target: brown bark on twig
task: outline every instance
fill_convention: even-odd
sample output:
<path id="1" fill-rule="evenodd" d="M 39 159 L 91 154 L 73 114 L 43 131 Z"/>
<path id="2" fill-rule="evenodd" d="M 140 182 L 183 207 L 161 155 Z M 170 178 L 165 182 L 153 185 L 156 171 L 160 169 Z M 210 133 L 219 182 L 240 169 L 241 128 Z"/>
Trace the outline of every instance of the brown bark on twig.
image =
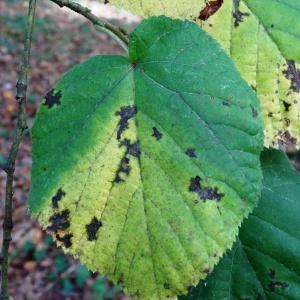
<path id="1" fill-rule="evenodd" d="M 1 255 L 0 264 L 1 262 L 1 289 L 0 300 L 9 300 L 8 287 L 8 272 L 9 248 L 11 240 L 11 232 L 13 227 L 12 216 L 13 181 L 14 179 L 15 163 L 22 138 L 27 127 L 26 122 L 26 103 L 27 81 L 27 77 L 31 45 L 35 14 L 36 0 L 29 0 L 26 35 L 24 45 L 21 62 L 19 78 L 16 86 L 17 88 L 16 98 L 19 108 L 16 127 L 9 155 L 3 170 L 7 173 L 6 180 L 5 206 L 3 226 L 3 235 Z"/>

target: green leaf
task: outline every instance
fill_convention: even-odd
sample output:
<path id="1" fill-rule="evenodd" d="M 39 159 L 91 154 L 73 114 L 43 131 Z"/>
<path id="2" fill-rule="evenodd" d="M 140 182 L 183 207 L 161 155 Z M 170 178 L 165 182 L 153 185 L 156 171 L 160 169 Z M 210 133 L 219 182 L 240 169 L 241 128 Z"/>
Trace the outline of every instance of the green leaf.
<path id="1" fill-rule="evenodd" d="M 220 42 L 223 47 L 233 59 L 237 67 L 243 76 L 256 92 L 261 102 L 265 126 L 265 146 L 276 148 L 300 147 L 300 17 L 300 1 L 296 0 L 226 0 L 217 12 L 204 21 L 199 20 L 199 15 L 206 5 L 204 0 L 178 1 L 174 2 L 170 0 L 165 1 L 143 0 L 110 0 L 112 4 L 123 7 L 141 16 L 159 15 L 163 14 L 174 17 L 191 19 L 196 21 L 209 33 Z"/>
<path id="2" fill-rule="evenodd" d="M 189 295 L 180 299 L 190 300 L 205 299 L 209 300 L 230 299 L 240 299 L 259 300 L 268 299 L 272 300 L 289 299 L 300 300 L 300 235 L 299 231 L 300 225 L 300 203 L 299 199 L 300 191 L 300 174 L 292 168 L 286 156 L 281 152 L 273 150 L 264 152 L 262 156 L 262 163 L 264 176 L 262 197 L 257 208 L 242 225 L 239 240 L 231 251 L 223 258 L 205 283 L 200 283 L 197 287 L 192 289 Z"/>
<path id="3" fill-rule="evenodd" d="M 263 142 L 262 124 L 256 95 L 241 78 L 231 61 L 217 43 L 196 25 L 190 22 L 160 17 L 144 21 L 131 36 L 129 47 L 130 58 L 119 56 L 97 56 L 77 66 L 67 73 L 51 92 L 47 94 L 38 114 L 32 133 L 33 143 L 33 160 L 32 183 L 29 205 L 31 213 L 48 229 L 65 249 L 76 256 L 93 271 L 97 271 L 123 286 L 127 293 L 143 299 L 164 298 L 185 292 L 187 287 L 204 278 L 227 248 L 231 247 L 242 219 L 255 207 L 261 188 L 261 175 L 259 157 Z"/>

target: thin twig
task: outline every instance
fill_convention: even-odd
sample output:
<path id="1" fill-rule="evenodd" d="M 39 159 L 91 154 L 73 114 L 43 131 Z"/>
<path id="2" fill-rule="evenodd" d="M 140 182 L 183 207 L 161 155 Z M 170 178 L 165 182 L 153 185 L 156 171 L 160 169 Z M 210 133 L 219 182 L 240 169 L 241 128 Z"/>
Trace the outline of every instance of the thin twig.
<path id="1" fill-rule="evenodd" d="M 27 128 L 26 121 L 26 103 L 27 81 L 27 77 L 31 45 L 35 14 L 36 0 L 29 0 L 29 4 L 27 22 L 26 37 L 24 43 L 24 47 L 21 60 L 21 64 L 19 78 L 16 86 L 17 90 L 16 97 L 19 108 L 15 133 L 9 155 L 3 170 L 7 173 L 6 182 L 5 206 L 3 226 L 3 238 L 1 256 L 1 290 L 0 299 L 5 300 L 9 299 L 8 288 L 8 270 L 9 248 L 11 240 L 11 232 L 13 227 L 12 216 L 13 181 L 16 160 L 19 148 L 24 132 Z"/>
<path id="2" fill-rule="evenodd" d="M 63 7 L 67 7 L 72 10 L 85 17 L 86 18 L 94 24 L 95 28 L 103 31 L 107 33 L 114 38 L 123 49 L 127 52 L 128 51 L 128 47 L 129 40 L 125 30 L 121 28 L 115 26 L 108 22 L 100 20 L 97 16 L 93 14 L 89 8 L 83 6 L 76 2 L 69 0 L 49 0 L 57 4 L 58 6 Z"/>

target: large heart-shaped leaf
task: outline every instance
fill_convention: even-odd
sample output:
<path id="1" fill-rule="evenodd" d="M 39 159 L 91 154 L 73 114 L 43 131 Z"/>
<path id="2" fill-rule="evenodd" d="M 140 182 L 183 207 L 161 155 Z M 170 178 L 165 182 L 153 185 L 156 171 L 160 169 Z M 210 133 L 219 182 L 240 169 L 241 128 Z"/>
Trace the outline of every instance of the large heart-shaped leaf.
<path id="1" fill-rule="evenodd" d="M 290 299 L 296 300 L 300 299 L 300 219 L 300 174 L 292 168 L 284 154 L 277 151 L 265 151 L 262 158 L 264 180 L 262 197 L 257 208 L 243 224 L 241 228 L 240 239 L 233 248 L 220 262 L 206 281 L 191 290 L 190 294 L 182 299 L 198 300 L 203 299 L 211 300 L 228 299 L 271 300 Z"/>
<path id="2" fill-rule="evenodd" d="M 67 250 L 75 255 L 92 270 L 97 270 L 114 281 L 122 284 L 127 292 L 143 299 L 161 299 L 184 292 L 188 286 L 205 277 L 226 249 L 232 245 L 242 220 L 254 207 L 260 194 L 261 178 L 259 155 L 263 144 L 262 124 L 256 95 L 241 78 L 231 61 L 217 43 L 196 25 L 192 23 L 160 17 L 144 21 L 131 36 L 128 58 L 120 56 L 97 56 L 77 66 L 66 74 L 53 90 L 47 94 L 32 131 L 33 143 L 33 166 L 30 199 L 30 210 Z"/>
<path id="3" fill-rule="evenodd" d="M 260 99 L 265 123 L 265 146 L 277 148 L 300 146 L 300 18 L 300 0 L 226 0 L 222 1 L 214 0 L 210 1 L 200 0 L 181 1 L 129 0 L 111 0 L 110 3 L 123 7 L 141 16 L 159 15 L 164 14 L 174 17 L 191 19 L 196 21 L 208 32 L 219 41 L 227 52 L 233 59 L 242 75 L 256 91 Z"/>

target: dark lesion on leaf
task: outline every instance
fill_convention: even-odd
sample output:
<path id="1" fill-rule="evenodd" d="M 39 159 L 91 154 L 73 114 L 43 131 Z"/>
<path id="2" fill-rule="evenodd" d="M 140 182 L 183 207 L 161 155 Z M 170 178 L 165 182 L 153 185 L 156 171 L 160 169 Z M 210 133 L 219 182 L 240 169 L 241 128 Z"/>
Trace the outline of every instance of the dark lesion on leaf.
<path id="1" fill-rule="evenodd" d="M 234 26 L 237 27 L 239 26 L 242 21 L 243 23 L 243 18 L 246 17 L 250 16 L 250 14 L 248 13 L 241 12 L 239 8 L 240 6 L 240 0 L 233 0 L 234 2 L 234 10 L 232 14 L 232 15 L 234 19 Z"/>
<path id="2" fill-rule="evenodd" d="M 121 160 L 118 168 L 116 172 L 116 176 L 115 177 L 114 182 L 118 183 L 122 181 L 124 181 L 122 174 L 126 175 L 127 176 L 129 175 L 131 170 L 130 161 L 130 157 L 140 158 L 141 152 L 140 145 L 139 141 L 135 141 L 137 142 L 131 144 L 130 140 L 126 139 L 125 139 L 120 142 L 120 147 L 125 147 L 126 149 L 124 155 Z"/>
<path id="3" fill-rule="evenodd" d="M 287 79 L 291 81 L 290 89 L 295 92 L 300 93 L 300 70 L 296 68 L 295 61 L 291 60 L 287 60 L 287 69 L 283 71 L 283 73 Z"/>
<path id="4" fill-rule="evenodd" d="M 270 291 L 275 292 L 276 288 L 277 287 L 283 289 L 283 290 L 290 286 L 289 285 L 289 284 L 283 281 L 276 280 L 276 271 L 272 269 L 270 269 L 269 274 L 270 281 L 269 283 L 269 287 Z"/>
<path id="5" fill-rule="evenodd" d="M 278 140 L 278 144 L 284 148 L 286 146 L 292 146 L 297 144 L 297 139 L 292 136 L 288 130 L 287 130 L 281 134 L 279 139 Z"/>
<path id="6" fill-rule="evenodd" d="M 206 202 L 206 200 L 213 200 L 219 202 L 224 196 L 224 194 L 218 192 L 218 190 L 215 186 L 215 188 L 207 187 L 203 187 L 201 183 L 202 179 L 198 176 L 194 177 L 193 176 L 190 180 L 189 191 L 192 192 L 196 193 L 203 202 Z"/>
<path id="7" fill-rule="evenodd" d="M 52 198 L 52 207 L 54 208 L 58 208 L 58 202 L 67 194 L 61 189 L 63 188 L 59 188 L 57 192 Z"/>
<path id="8" fill-rule="evenodd" d="M 89 241 L 93 241 L 97 239 L 97 233 L 101 226 L 102 226 L 102 222 L 95 217 L 94 217 L 88 225 L 86 225 L 87 239 Z"/>
<path id="9" fill-rule="evenodd" d="M 66 234 L 62 236 L 60 234 L 56 234 L 56 239 L 62 243 L 63 243 L 64 247 L 66 248 L 70 248 L 72 245 L 72 240 L 71 240 L 73 236 L 72 234 Z"/>
<path id="10" fill-rule="evenodd" d="M 136 143 L 131 144 L 129 139 L 124 139 L 124 140 L 120 142 L 120 147 L 125 146 L 127 150 L 126 152 L 127 154 L 135 157 L 139 157 L 141 153 L 139 141 L 135 142 Z"/>
<path id="11" fill-rule="evenodd" d="M 256 108 L 251 104 L 252 105 L 250 105 L 253 118 L 257 118 L 258 114 L 258 112 Z"/>
<path id="12" fill-rule="evenodd" d="M 206 1 L 206 5 L 200 12 L 198 18 L 200 20 L 205 21 L 219 10 L 222 5 L 224 1 L 222 0 L 212 0 L 210 1 Z"/>
<path id="13" fill-rule="evenodd" d="M 138 111 L 136 106 L 124 106 L 120 108 L 120 110 L 116 112 L 116 115 L 121 117 L 120 118 L 119 123 L 118 123 L 117 138 L 119 141 L 121 138 L 121 136 L 124 130 L 128 129 L 128 123 L 130 119 L 134 117 L 137 113 L 137 111 Z"/>
<path id="14" fill-rule="evenodd" d="M 155 127 L 153 127 L 152 130 L 152 136 L 156 138 L 157 142 L 158 141 L 163 137 L 163 134 Z"/>
<path id="15" fill-rule="evenodd" d="M 209 270 L 211 269 L 207 268 L 203 270 L 203 272 L 205 275 L 209 275 L 211 271 Z"/>
<path id="16" fill-rule="evenodd" d="M 165 282 L 163 286 L 165 290 L 166 289 L 170 289 L 170 284 L 167 282 Z"/>
<path id="17" fill-rule="evenodd" d="M 291 104 L 285 101 L 283 101 L 284 108 L 287 113 L 290 109 Z"/>
<path id="18" fill-rule="evenodd" d="M 62 96 L 62 92 L 60 91 L 56 91 L 53 89 L 47 93 L 45 97 L 45 100 L 44 105 L 48 106 L 49 109 L 53 107 L 54 105 L 58 105 L 57 106 L 61 104 L 60 100 Z"/>
<path id="19" fill-rule="evenodd" d="M 193 148 L 188 148 L 185 152 L 185 154 L 192 158 L 196 158 L 197 157 L 196 152 L 197 151 Z"/>
<path id="20" fill-rule="evenodd" d="M 121 160 L 118 168 L 116 174 L 114 181 L 114 182 L 118 183 L 124 180 L 121 175 L 124 174 L 128 176 L 130 174 L 131 168 L 130 164 L 130 159 L 125 155 Z"/>
<path id="21" fill-rule="evenodd" d="M 69 219 L 70 215 L 70 211 L 67 209 L 66 209 L 61 212 L 58 212 L 53 215 L 49 218 L 51 225 L 47 228 L 49 231 L 56 232 L 60 230 L 63 231 L 67 230 L 70 226 L 70 221 Z"/>

